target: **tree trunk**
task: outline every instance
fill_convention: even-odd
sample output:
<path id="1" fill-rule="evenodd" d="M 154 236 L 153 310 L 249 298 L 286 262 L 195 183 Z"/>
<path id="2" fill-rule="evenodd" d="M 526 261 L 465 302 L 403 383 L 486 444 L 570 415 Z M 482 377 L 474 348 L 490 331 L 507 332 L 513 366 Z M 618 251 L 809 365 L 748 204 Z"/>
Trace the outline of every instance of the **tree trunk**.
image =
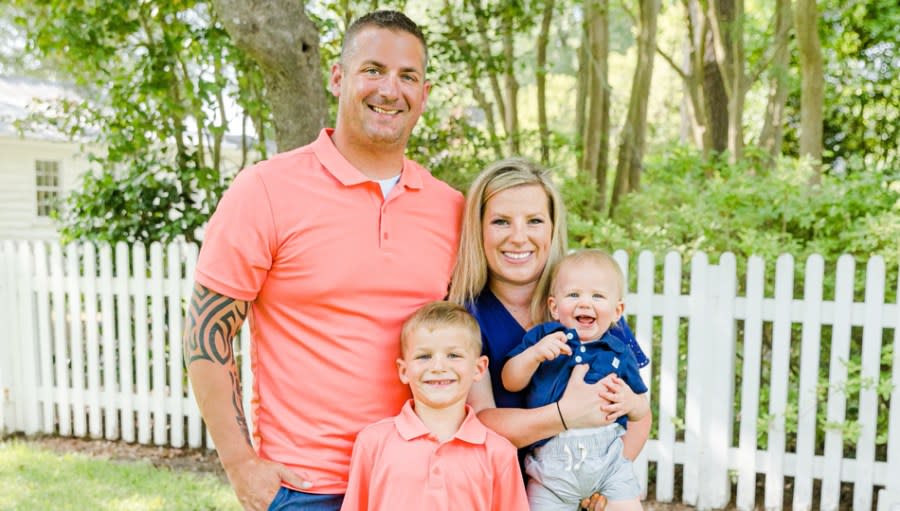
<path id="1" fill-rule="evenodd" d="M 511 154 L 516 155 L 520 154 L 517 101 L 519 85 L 515 75 L 515 63 L 513 18 L 509 16 L 504 19 L 502 31 L 504 63 L 504 78 L 506 97 L 506 111 L 505 121 L 508 137 L 508 149 Z"/>
<path id="2" fill-rule="evenodd" d="M 590 72 L 590 57 L 589 44 L 590 46 L 588 23 L 588 15 L 586 14 L 583 19 L 581 26 L 581 44 L 578 53 L 578 67 L 576 88 L 575 125 L 576 146 L 578 157 L 578 169 L 584 169 L 585 153 L 584 135 L 586 122 L 587 96 L 590 85 L 589 70 Z"/>
<path id="3" fill-rule="evenodd" d="M 625 194 L 639 189 L 646 134 L 647 112 L 647 103 L 652 76 L 656 44 L 656 32 L 657 16 L 661 0 L 640 0 L 640 33 L 638 39 L 637 63 L 634 74 L 627 118 L 622 131 L 619 147 L 615 184 L 610 209 L 610 217 Z"/>
<path id="4" fill-rule="evenodd" d="M 488 32 L 487 20 L 488 16 L 478 2 L 474 7 L 477 30 L 484 53 L 484 59 L 487 69 L 487 74 L 496 105 L 498 110 L 499 117 L 503 120 L 507 138 L 511 136 L 508 130 L 506 123 L 507 118 L 505 102 L 498 75 L 497 68 L 494 63 L 495 58 L 491 49 L 491 39 Z"/>
<path id="5" fill-rule="evenodd" d="M 588 40 L 589 44 L 588 57 L 586 61 L 590 87 L 588 91 L 587 119 L 582 137 L 584 141 L 584 155 L 582 171 L 594 179 L 597 192 L 597 207 L 601 210 L 606 209 L 609 124 L 608 54 L 609 50 L 608 4 L 607 0 L 592 0 L 586 7 L 586 18 L 588 25 Z"/>
<path id="6" fill-rule="evenodd" d="M 484 113 L 490 142 L 496 159 L 502 159 L 503 151 L 498 136 L 493 106 L 482 89 L 478 79 L 483 75 L 478 62 L 484 63 L 478 54 L 482 51 L 473 47 L 462 28 L 458 25 L 454 16 L 454 8 L 448 0 L 444 0 L 444 7 L 445 21 L 449 32 L 460 49 L 462 53 L 469 56 L 465 60 L 471 91 L 476 102 Z"/>
<path id="7" fill-rule="evenodd" d="M 213 0 L 213 5 L 235 45 L 255 60 L 263 71 L 266 88 L 265 94 L 272 111 L 278 150 L 283 152 L 313 141 L 326 122 L 327 112 L 325 91 L 322 81 L 319 53 L 318 28 L 306 15 L 302 3 L 288 0 Z"/>
<path id="8" fill-rule="evenodd" d="M 717 45 L 717 57 L 724 81 L 728 102 L 728 111 L 727 148 L 730 154 L 729 161 L 733 164 L 742 157 L 743 145 L 743 133 L 742 120 L 745 86 L 745 75 L 743 33 L 743 0 L 717 0 L 709 5 L 715 8 L 713 20 L 711 26 L 721 39 Z"/>
<path id="9" fill-rule="evenodd" d="M 728 110 L 728 97 L 723 76 L 716 56 L 713 30 L 708 26 L 712 21 L 707 17 L 707 28 L 704 35 L 705 39 L 703 46 L 703 87 L 705 103 L 704 107 L 707 114 L 707 125 L 709 129 L 713 150 L 720 152 L 727 150 L 729 117 Z"/>
<path id="10" fill-rule="evenodd" d="M 714 147 L 707 109 L 707 104 L 704 86 L 704 62 L 707 27 L 706 19 L 697 0 L 689 0 L 686 4 L 686 14 L 688 29 L 687 41 L 688 45 L 688 54 L 686 58 L 688 64 L 688 72 L 684 75 L 685 87 L 690 101 L 692 126 L 696 143 L 702 150 L 705 157 Z"/>
<path id="11" fill-rule="evenodd" d="M 787 96 L 787 75 L 790 62 L 789 41 L 792 24 L 792 17 L 790 0 L 777 0 L 775 18 L 775 31 L 774 52 L 770 82 L 771 87 L 766 108 L 763 127 L 759 136 L 759 145 L 764 148 L 773 159 L 778 157 L 782 153 L 783 133 L 783 125 L 785 121 L 785 107 Z"/>
<path id="12" fill-rule="evenodd" d="M 797 0 L 797 7 L 795 19 L 801 74 L 801 99 L 799 144 L 800 156 L 807 156 L 816 162 L 816 171 L 812 179 L 813 184 L 821 180 L 821 170 L 820 166 L 823 149 L 823 125 L 824 91 L 823 60 L 818 33 L 816 0 Z"/>
<path id="13" fill-rule="evenodd" d="M 549 31 L 555 4 L 555 0 L 545 0 L 540 29 L 537 41 L 536 74 L 538 117 L 540 139 L 541 161 L 545 166 L 549 164 L 550 159 L 549 136 L 549 131 L 546 107 L 546 52 L 549 35 Z"/>

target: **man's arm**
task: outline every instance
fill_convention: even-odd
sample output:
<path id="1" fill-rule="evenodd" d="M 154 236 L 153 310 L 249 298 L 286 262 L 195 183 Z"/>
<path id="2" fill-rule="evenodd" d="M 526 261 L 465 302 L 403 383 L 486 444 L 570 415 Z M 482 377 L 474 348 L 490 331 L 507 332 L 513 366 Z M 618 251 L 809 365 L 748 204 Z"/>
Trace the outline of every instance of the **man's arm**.
<path id="1" fill-rule="evenodd" d="M 284 466 L 258 458 L 252 446 L 242 403 L 241 384 L 233 349 L 233 341 L 249 311 L 249 302 L 233 299 L 214 292 L 196 283 L 191 298 L 183 341 L 184 355 L 193 392 L 208 429 L 215 443 L 219 458 L 243 507 L 248 510 L 266 510 L 283 481 L 298 488 L 308 487 L 308 484 Z"/>

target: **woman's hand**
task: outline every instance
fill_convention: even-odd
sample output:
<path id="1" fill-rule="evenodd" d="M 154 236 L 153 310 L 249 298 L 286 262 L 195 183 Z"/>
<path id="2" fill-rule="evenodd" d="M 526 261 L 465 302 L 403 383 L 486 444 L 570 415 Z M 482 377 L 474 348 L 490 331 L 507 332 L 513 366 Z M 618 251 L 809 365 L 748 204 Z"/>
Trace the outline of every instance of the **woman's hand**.
<path id="1" fill-rule="evenodd" d="M 611 372 L 597 383 L 604 387 L 600 394 L 609 403 L 602 408 L 606 413 L 606 419 L 611 422 L 622 416 L 626 416 L 633 421 L 639 420 L 648 414 L 650 409 L 646 394 L 635 394 L 629 386 L 620 378 Z"/>
<path id="2" fill-rule="evenodd" d="M 566 388 L 565 392 L 559 402 L 559 411 L 563 416 L 563 420 L 568 428 L 582 428 L 603 426 L 613 422 L 606 416 L 610 414 L 604 408 L 611 404 L 607 397 L 602 396 L 607 386 L 601 381 L 593 384 L 585 383 L 584 377 L 588 370 L 588 364 L 579 364 L 574 367 Z"/>

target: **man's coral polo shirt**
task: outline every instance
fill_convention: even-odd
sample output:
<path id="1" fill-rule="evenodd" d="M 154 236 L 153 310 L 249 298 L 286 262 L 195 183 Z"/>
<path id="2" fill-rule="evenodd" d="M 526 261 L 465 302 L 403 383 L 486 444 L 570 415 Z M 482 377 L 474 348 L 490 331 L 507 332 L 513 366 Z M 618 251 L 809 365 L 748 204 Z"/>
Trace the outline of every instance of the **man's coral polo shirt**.
<path id="1" fill-rule="evenodd" d="M 345 492 L 353 440 L 363 427 L 385 417 L 396 415 L 409 395 L 408 388 L 399 382 L 395 362 L 399 354 L 399 333 L 403 321 L 423 304 L 446 296 L 458 242 L 463 196 L 413 162 L 405 159 L 399 182 L 384 200 L 378 184 L 365 177 L 338 152 L 330 138 L 331 130 L 323 130 L 316 142 L 276 156 L 241 172 L 223 197 L 207 228 L 195 275 L 197 283 L 225 296 L 252 302 L 249 317 L 252 337 L 251 360 L 254 377 L 252 408 L 254 445 L 261 457 L 279 462 L 313 478 L 312 493 L 341 493 Z"/>

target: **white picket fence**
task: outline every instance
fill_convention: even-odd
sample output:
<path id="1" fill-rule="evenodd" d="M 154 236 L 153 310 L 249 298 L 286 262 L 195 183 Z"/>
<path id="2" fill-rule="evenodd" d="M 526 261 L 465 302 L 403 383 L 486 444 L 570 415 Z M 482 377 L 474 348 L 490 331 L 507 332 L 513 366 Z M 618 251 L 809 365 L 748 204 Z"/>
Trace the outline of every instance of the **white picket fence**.
<path id="1" fill-rule="evenodd" d="M 654 414 L 659 433 L 650 440 L 635 465 L 646 489 L 651 465 L 655 465 L 655 499 L 666 502 L 677 499 L 704 509 L 724 508 L 732 499 L 738 509 L 781 509 L 786 501 L 789 508 L 834 510 L 842 507 L 879 510 L 900 509 L 900 384 L 900 299 L 886 304 L 885 264 L 879 256 L 868 260 L 865 272 L 865 300 L 854 300 L 855 260 L 845 255 L 826 273 L 824 259 L 815 255 L 806 260 L 803 297 L 794 297 L 794 259 L 784 254 L 775 263 L 774 295 L 765 294 L 766 266 L 762 258 L 749 259 L 741 296 L 734 255 L 726 254 L 714 265 L 701 253 L 691 259 L 689 292 L 683 293 L 681 256 L 669 252 L 660 268 L 652 253 L 641 253 L 632 268 L 625 252 L 615 253 L 623 267 L 637 272 L 637 289 L 627 293 L 626 311 L 644 350 L 655 355 L 653 363 L 642 371 L 646 382 L 659 378 Z M 0 432 L 101 438 L 146 444 L 213 448 L 188 386 L 182 361 L 181 332 L 197 254 L 196 245 L 149 245 L 149 259 L 143 245 L 67 245 L 8 241 L 0 244 L 0 390 Z M 875 456 L 879 402 L 875 385 L 866 385 L 850 396 L 845 391 L 850 353 L 861 355 L 863 380 L 878 381 L 883 353 L 893 342 L 887 452 Z M 829 424 L 858 422 L 859 434 L 855 442 L 843 438 L 839 429 L 828 428 L 817 452 L 816 423 L 823 412 Z M 241 358 L 245 400 L 250 398 L 249 337 L 246 324 L 236 349 Z M 759 445 L 757 426 L 759 416 L 768 416 L 766 447 Z M 829 382 L 825 403 L 819 403 L 816 391 L 822 374 Z M 786 431 L 786 411 L 797 409 L 796 433 Z M 822 295 L 825 282 L 834 282 L 834 297 L 828 300 Z M 824 326 L 830 342 L 830 353 L 820 353 Z M 757 477 L 765 480 L 761 502 L 757 498 Z M 768 402 L 761 406 L 759 389 L 768 386 Z M 793 478 L 791 499 L 785 499 L 786 481 Z M 840 490 L 848 483 L 852 484 L 852 498 Z M 686 354 L 678 347 L 686 334 Z M 795 359 L 794 376 L 790 374 L 792 352 Z"/>

